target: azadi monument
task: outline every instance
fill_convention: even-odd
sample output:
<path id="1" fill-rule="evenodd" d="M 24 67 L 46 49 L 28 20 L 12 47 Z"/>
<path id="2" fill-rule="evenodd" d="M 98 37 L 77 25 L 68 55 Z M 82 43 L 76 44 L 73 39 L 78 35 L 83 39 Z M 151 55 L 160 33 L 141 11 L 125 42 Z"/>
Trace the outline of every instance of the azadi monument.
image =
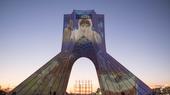
<path id="1" fill-rule="evenodd" d="M 107 53 L 105 43 L 104 20 L 104 15 L 102 14 L 96 14 L 94 10 L 75 10 L 70 14 L 65 14 L 64 17 L 63 33 L 62 48 L 60 53 L 58 54 L 38 70 L 20 84 L 9 93 L 9 95 L 63 95 L 65 94 L 69 78 L 72 67 L 75 61 L 81 57 L 85 57 L 90 59 L 94 64 L 96 69 L 100 87 L 101 89 L 102 95 L 151 95 L 151 89 L 144 83 L 138 78 L 123 66 L 120 63 Z"/>

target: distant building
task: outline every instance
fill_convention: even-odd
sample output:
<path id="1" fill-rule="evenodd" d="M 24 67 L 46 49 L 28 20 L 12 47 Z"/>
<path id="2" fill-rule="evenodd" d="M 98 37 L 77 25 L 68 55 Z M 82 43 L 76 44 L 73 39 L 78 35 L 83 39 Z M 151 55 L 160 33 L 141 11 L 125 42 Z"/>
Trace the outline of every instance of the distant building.
<path id="1" fill-rule="evenodd" d="M 74 93 L 76 93 L 78 95 L 84 95 L 82 94 L 87 95 L 89 94 L 90 95 L 92 95 L 93 90 L 92 92 L 93 88 L 92 81 L 90 80 L 79 80 L 77 81 L 76 81 L 74 89 Z"/>
<path id="2" fill-rule="evenodd" d="M 170 87 L 161 88 L 160 86 L 160 88 L 156 88 L 152 89 L 153 95 L 170 95 Z"/>
<path id="3" fill-rule="evenodd" d="M 165 93 L 170 95 L 170 85 L 169 87 L 165 87 L 162 91 Z"/>

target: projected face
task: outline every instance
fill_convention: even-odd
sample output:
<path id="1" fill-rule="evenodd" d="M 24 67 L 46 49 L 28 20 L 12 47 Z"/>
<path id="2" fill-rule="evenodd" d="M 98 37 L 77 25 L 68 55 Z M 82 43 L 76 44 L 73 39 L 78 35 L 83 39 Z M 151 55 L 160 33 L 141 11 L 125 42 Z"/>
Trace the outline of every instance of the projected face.
<path id="1" fill-rule="evenodd" d="M 92 25 L 93 27 L 92 19 L 88 18 L 80 18 L 79 20 L 78 18 L 78 23 L 76 22 L 78 24 L 78 28 L 76 29 L 73 28 L 74 24 L 73 25 L 73 21 L 72 19 L 68 19 L 66 23 L 65 22 L 64 34 L 63 41 L 69 43 L 69 42 L 73 42 L 80 41 L 80 39 L 84 38 L 88 40 L 89 41 L 90 41 L 94 43 L 101 43 L 101 37 L 99 33 L 93 30 Z"/>
<path id="2" fill-rule="evenodd" d="M 80 31 L 85 32 L 91 30 L 91 24 L 89 20 L 87 19 L 80 19 L 79 24 Z"/>

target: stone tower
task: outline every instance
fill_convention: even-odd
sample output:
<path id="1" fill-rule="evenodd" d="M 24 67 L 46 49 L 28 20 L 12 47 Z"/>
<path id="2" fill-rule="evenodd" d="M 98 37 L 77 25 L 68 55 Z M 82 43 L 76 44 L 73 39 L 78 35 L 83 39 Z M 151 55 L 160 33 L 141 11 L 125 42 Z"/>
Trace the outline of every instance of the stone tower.
<path id="1" fill-rule="evenodd" d="M 66 14 L 65 13 L 64 18 L 63 39 L 61 52 L 58 54 L 38 70 L 25 80 L 19 85 L 10 92 L 9 95 L 64 95 L 64 94 L 66 90 L 71 70 L 73 65 L 75 61 L 81 57 L 85 57 L 90 59 L 94 64 L 96 69 L 99 82 L 102 93 L 102 95 L 151 95 L 151 91 L 149 87 L 133 74 L 129 71 L 111 56 L 106 52 L 105 40 L 104 25 L 104 15 L 102 14 L 96 14 L 94 10 L 75 10 L 70 14 Z"/>

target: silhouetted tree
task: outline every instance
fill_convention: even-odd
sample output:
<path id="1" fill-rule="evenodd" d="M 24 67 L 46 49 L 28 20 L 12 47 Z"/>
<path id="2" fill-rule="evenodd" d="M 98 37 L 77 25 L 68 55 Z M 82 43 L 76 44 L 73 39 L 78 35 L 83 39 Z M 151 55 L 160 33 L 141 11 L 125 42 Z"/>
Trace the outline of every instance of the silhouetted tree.
<path id="1" fill-rule="evenodd" d="M 7 93 L 5 91 L 1 90 L 0 91 L 0 95 L 6 95 Z"/>

